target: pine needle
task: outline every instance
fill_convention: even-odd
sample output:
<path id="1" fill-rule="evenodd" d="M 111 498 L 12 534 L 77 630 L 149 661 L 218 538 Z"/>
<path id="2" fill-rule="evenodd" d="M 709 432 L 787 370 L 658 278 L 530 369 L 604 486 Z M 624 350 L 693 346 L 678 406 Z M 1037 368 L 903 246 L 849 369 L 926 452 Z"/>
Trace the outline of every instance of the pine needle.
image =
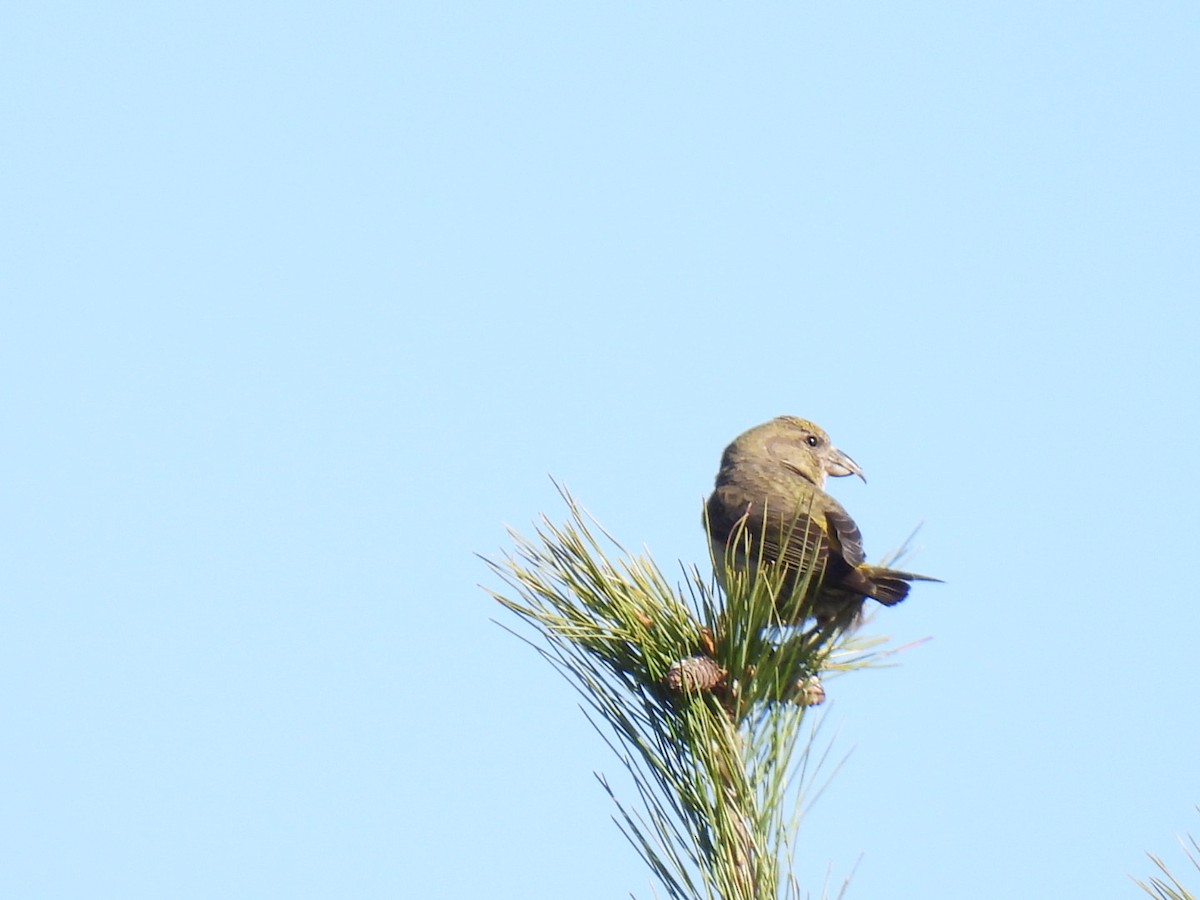
<path id="1" fill-rule="evenodd" d="M 497 561 L 485 560 L 507 589 L 488 592 L 532 629 L 532 638 L 519 633 L 579 691 L 586 715 L 629 773 L 637 797 L 622 799 L 603 775 L 596 776 L 617 807 L 615 822 L 650 869 L 664 895 L 675 900 L 757 900 L 805 897 L 790 864 L 802 812 L 815 797 L 814 778 L 828 757 L 815 752 L 817 729 L 806 724 L 811 708 L 803 705 L 815 678 L 876 665 L 875 643 L 841 633 L 804 632 L 779 613 L 785 572 L 760 564 L 753 578 L 737 573 L 723 560 L 725 592 L 693 567 L 684 567 L 685 586 L 672 586 L 649 555 L 628 553 L 559 486 L 570 517 L 561 526 L 542 516 L 532 539 L 510 530 L 514 549 Z M 819 572 L 803 572 L 800 590 L 818 583 Z"/>

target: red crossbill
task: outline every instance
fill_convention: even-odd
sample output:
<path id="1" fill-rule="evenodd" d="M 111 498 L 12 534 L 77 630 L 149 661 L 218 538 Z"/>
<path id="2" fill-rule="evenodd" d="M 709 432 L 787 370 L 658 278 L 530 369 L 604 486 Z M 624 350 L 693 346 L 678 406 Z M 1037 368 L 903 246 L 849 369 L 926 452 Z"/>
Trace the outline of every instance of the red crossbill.
<path id="1" fill-rule="evenodd" d="M 748 559 L 769 563 L 782 562 L 788 573 L 778 605 L 798 611 L 798 619 L 815 618 L 819 625 L 854 626 L 867 596 L 889 607 L 906 598 L 912 581 L 936 579 L 866 563 L 861 532 L 844 508 L 823 490 L 826 476 L 864 475 L 856 462 L 833 446 L 823 429 L 804 419 L 784 415 L 740 434 L 724 451 L 714 490 L 706 505 L 705 515 L 720 578 L 725 560 L 744 568 Z M 812 571 L 806 598 L 791 597 L 803 573 Z"/>

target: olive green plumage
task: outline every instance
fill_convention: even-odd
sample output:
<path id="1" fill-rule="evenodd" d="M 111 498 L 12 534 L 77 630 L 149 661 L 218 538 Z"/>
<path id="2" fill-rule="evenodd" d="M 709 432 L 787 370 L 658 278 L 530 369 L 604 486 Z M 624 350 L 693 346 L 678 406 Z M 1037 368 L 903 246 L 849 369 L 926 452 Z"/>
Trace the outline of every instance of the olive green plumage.
<path id="1" fill-rule="evenodd" d="M 797 619 L 815 618 L 820 626 L 832 624 L 849 627 L 856 623 L 866 596 L 890 607 L 906 598 L 913 580 L 937 581 L 932 578 L 866 563 L 861 532 L 844 508 L 822 489 L 827 476 L 863 475 L 856 462 L 836 448 L 821 428 L 807 420 L 783 415 L 742 434 L 725 449 L 713 492 L 704 510 L 719 575 L 727 558 L 735 567 L 745 567 L 747 558 L 768 563 L 781 562 L 790 574 L 780 606 L 790 604 L 799 573 L 814 571 L 807 597 L 800 599 Z"/>

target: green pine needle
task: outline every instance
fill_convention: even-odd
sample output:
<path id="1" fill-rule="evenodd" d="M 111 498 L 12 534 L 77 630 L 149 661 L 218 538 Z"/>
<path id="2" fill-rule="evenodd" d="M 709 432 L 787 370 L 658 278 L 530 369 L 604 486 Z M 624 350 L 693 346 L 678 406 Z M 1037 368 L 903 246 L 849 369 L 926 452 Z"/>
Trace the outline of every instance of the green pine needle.
<path id="1" fill-rule="evenodd" d="M 1137 879 L 1132 879 L 1146 894 L 1159 900 L 1197 900 L 1197 896 L 1183 885 L 1180 881 L 1169 869 L 1160 857 L 1147 853 L 1148 857 L 1165 877 L 1152 876 L 1147 883 Z M 1189 834 L 1186 841 L 1180 837 L 1180 843 L 1189 862 L 1200 872 L 1200 846 L 1195 837 Z"/>
<path id="2" fill-rule="evenodd" d="M 803 632 L 778 613 L 785 572 L 771 566 L 758 566 L 754 579 L 725 568 L 725 592 L 693 568 L 685 569 L 686 589 L 670 584 L 650 556 L 627 552 L 560 487 L 570 515 L 566 524 L 556 525 L 543 516 L 532 540 L 510 530 L 515 549 L 498 561 L 485 560 L 509 590 L 490 594 L 533 629 L 538 641 L 525 638 L 579 690 L 587 716 L 632 776 L 637 802 L 619 799 L 603 775 L 598 779 L 617 805 L 616 822 L 669 897 L 678 900 L 758 900 L 804 896 L 790 863 L 800 817 L 813 795 L 813 779 L 826 757 L 814 757 L 815 728 L 805 728 L 808 709 L 799 700 L 807 680 L 878 664 L 877 641 L 863 641 L 834 629 Z M 804 572 L 794 598 L 819 585 L 820 572 Z M 674 690 L 670 679 L 690 667 L 696 681 Z"/>

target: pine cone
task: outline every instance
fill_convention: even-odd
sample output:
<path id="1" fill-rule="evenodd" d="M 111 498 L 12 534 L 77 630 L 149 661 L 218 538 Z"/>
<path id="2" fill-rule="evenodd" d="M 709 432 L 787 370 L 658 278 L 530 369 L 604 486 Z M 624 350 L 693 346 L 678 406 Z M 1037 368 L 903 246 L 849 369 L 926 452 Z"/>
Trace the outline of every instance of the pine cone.
<path id="1" fill-rule="evenodd" d="M 673 692 L 695 693 L 714 689 L 724 681 L 726 673 L 715 660 L 708 656 L 699 655 L 678 661 L 671 666 L 663 680 L 667 689 Z"/>

